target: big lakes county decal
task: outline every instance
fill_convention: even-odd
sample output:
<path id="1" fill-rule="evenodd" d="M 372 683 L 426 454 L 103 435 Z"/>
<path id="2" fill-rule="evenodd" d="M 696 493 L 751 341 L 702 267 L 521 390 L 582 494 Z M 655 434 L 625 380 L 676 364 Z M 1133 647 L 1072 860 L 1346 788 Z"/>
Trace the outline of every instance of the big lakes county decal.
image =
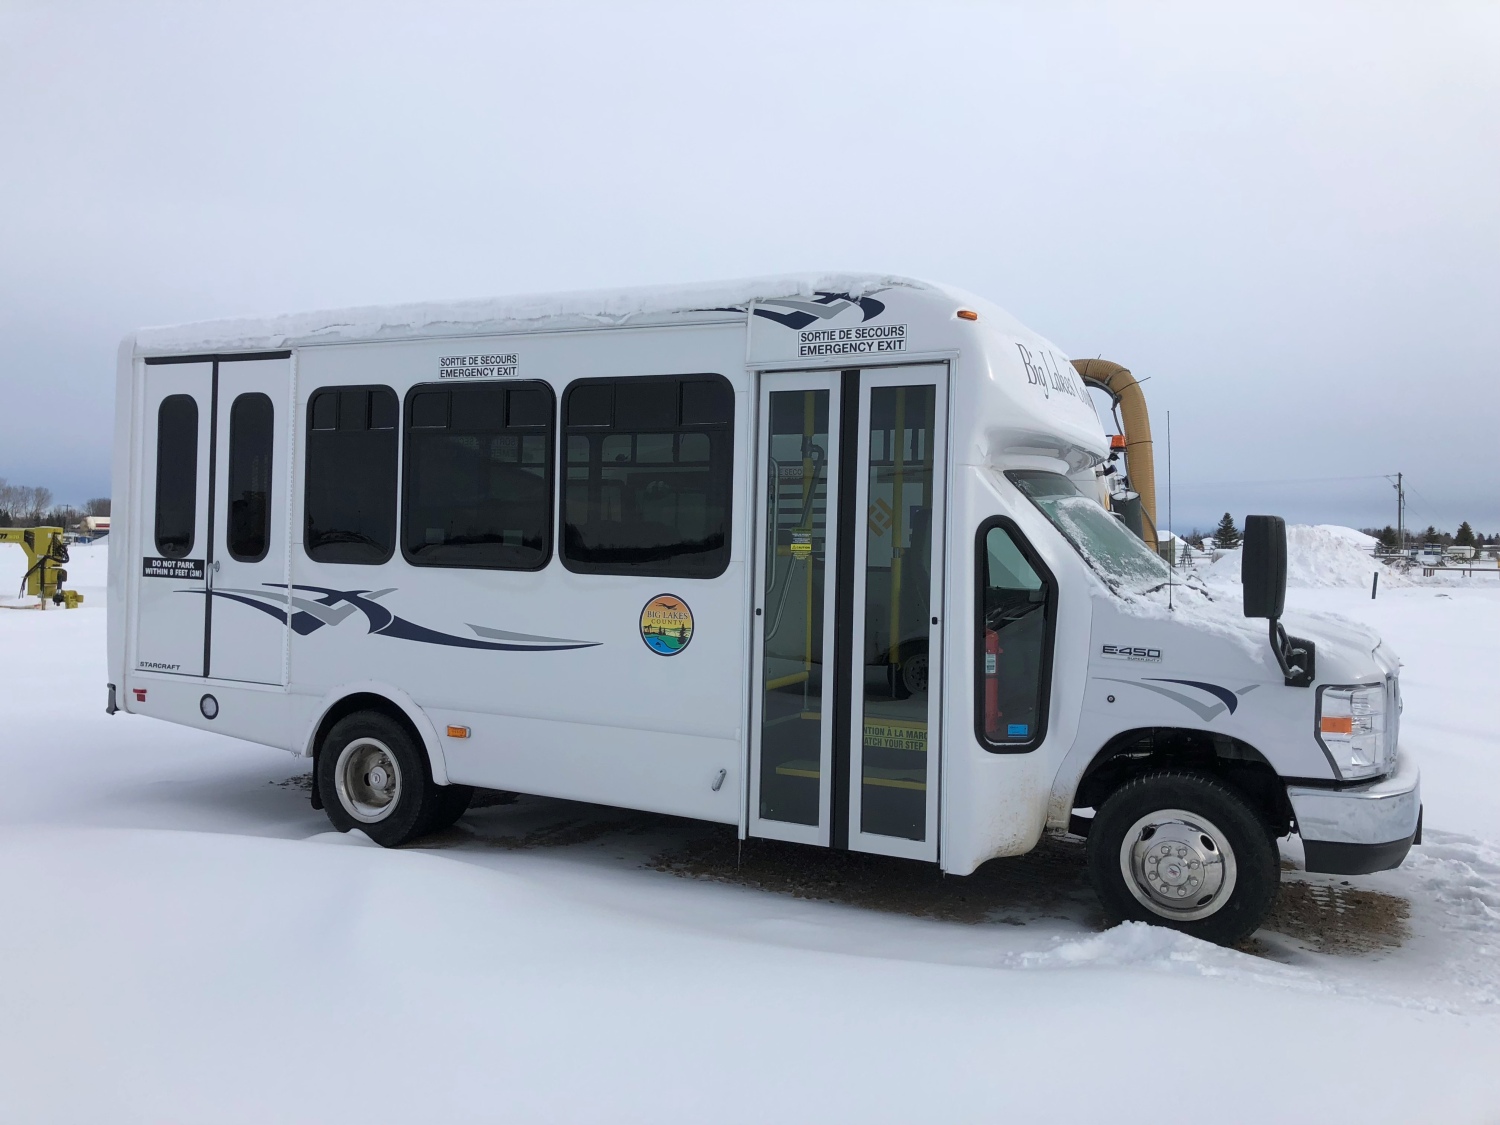
<path id="1" fill-rule="evenodd" d="M 692 612 L 683 600 L 673 595 L 663 594 L 652 598 L 643 609 L 640 620 L 640 633 L 645 644 L 655 653 L 665 656 L 673 656 L 685 649 L 691 641 L 694 625 Z"/>

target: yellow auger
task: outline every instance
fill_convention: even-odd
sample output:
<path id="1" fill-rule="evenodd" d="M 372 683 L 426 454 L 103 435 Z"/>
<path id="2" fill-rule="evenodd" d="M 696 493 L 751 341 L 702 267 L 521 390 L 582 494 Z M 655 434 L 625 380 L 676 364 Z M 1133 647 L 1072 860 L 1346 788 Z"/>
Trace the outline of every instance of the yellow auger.
<path id="1" fill-rule="evenodd" d="M 45 608 L 49 600 L 55 605 L 76 609 L 83 600 L 83 596 L 75 591 L 61 588 L 67 580 L 67 572 L 61 567 L 69 558 L 62 527 L 34 527 L 30 528 L 0 528 L 0 543 L 15 543 L 27 553 L 28 565 L 19 596 L 41 598 L 39 608 Z"/>

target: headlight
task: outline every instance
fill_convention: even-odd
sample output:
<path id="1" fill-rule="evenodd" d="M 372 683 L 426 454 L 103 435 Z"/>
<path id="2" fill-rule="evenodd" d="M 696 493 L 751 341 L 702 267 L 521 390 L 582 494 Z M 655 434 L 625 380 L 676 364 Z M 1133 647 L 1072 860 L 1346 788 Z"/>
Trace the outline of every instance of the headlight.
<path id="1" fill-rule="evenodd" d="M 1342 779 L 1353 780 L 1379 776 L 1389 771 L 1396 756 L 1396 727 L 1394 719 L 1389 722 L 1388 696 L 1395 694 L 1396 688 L 1383 682 L 1362 685 L 1324 686 L 1319 689 L 1315 734 L 1320 744 L 1332 759 Z"/>

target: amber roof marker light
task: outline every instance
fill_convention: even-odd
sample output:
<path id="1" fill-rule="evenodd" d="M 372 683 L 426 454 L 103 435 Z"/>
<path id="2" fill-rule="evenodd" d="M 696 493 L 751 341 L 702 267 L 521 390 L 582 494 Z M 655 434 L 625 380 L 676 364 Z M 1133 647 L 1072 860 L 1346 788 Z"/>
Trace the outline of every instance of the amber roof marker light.
<path id="1" fill-rule="evenodd" d="M 959 309 L 956 314 L 958 318 L 970 321 L 977 321 L 979 317 L 977 312 L 966 309 Z"/>

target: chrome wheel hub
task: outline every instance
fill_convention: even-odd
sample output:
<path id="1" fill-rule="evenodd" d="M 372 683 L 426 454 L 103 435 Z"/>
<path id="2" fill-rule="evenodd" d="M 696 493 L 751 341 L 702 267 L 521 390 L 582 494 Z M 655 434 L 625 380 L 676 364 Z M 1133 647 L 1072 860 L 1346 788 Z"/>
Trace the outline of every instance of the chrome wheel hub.
<path id="1" fill-rule="evenodd" d="M 1165 809 L 1140 818 L 1125 835 L 1121 845 L 1120 862 L 1122 875 L 1133 896 L 1152 913 L 1176 921 L 1196 921 L 1219 911 L 1232 895 L 1237 873 L 1234 855 L 1222 831 L 1205 817 L 1185 810 Z"/>
<path id="2" fill-rule="evenodd" d="M 393 754 L 385 744 L 373 738 L 360 738 L 352 741 L 341 750 L 335 766 L 335 783 L 340 804 L 355 820 L 364 823 L 375 823 L 390 815 L 397 805 L 401 792 L 401 773 Z"/>

